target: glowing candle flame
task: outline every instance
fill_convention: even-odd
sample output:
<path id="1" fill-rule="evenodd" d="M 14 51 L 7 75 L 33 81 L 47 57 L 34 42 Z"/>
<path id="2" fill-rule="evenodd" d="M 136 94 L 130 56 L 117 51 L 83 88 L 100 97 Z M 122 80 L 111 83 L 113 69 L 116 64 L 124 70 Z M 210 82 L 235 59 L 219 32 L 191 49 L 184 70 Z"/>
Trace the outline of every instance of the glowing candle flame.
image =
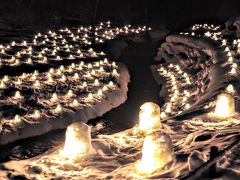
<path id="1" fill-rule="evenodd" d="M 35 119 L 36 119 L 40 118 L 41 114 L 40 116 L 40 111 L 39 110 L 35 110 L 33 115 Z"/>
<path id="2" fill-rule="evenodd" d="M 90 69 L 92 68 L 92 64 L 89 63 L 88 66 L 89 70 Z"/>
<path id="3" fill-rule="evenodd" d="M 99 71 L 103 72 L 104 70 L 102 66 L 101 66 L 99 70 Z"/>
<path id="4" fill-rule="evenodd" d="M 84 88 L 87 87 L 87 81 L 86 83 L 84 80 L 83 85 Z"/>
<path id="5" fill-rule="evenodd" d="M 46 81 L 50 84 L 54 83 L 54 81 L 52 77 L 50 77 L 52 76 L 48 77 L 48 81 Z"/>
<path id="6" fill-rule="evenodd" d="M 233 116 L 235 113 L 235 102 L 233 96 L 231 94 L 223 93 L 219 95 L 218 95 L 217 99 L 216 104 L 214 115 L 219 118 L 227 118 Z"/>
<path id="7" fill-rule="evenodd" d="M 23 73 L 21 76 L 22 79 L 25 79 L 27 77 L 26 73 Z"/>
<path id="8" fill-rule="evenodd" d="M 67 97 L 73 97 L 74 95 L 73 91 L 70 89 L 67 94 Z"/>
<path id="9" fill-rule="evenodd" d="M 16 91 L 14 98 L 17 99 L 22 99 L 23 98 L 20 93 L 20 91 Z"/>
<path id="10" fill-rule="evenodd" d="M 111 87 L 114 87 L 114 85 L 112 81 L 110 81 L 108 85 Z"/>
<path id="11" fill-rule="evenodd" d="M 79 79 L 79 74 L 77 73 L 75 73 L 73 78 L 76 80 Z"/>
<path id="12" fill-rule="evenodd" d="M 21 79 L 17 79 L 17 82 L 14 83 L 17 85 L 21 85 L 22 84 L 22 80 Z"/>
<path id="13" fill-rule="evenodd" d="M 51 100 L 53 101 L 57 101 L 58 99 L 58 97 L 56 93 L 53 93 Z"/>
<path id="14" fill-rule="evenodd" d="M 114 76 L 118 76 L 119 75 L 116 69 L 113 69 L 112 75 L 113 74 Z"/>
<path id="15" fill-rule="evenodd" d="M 55 109 L 56 114 L 57 113 L 61 113 L 63 109 L 61 105 L 62 104 L 58 104 L 56 108 Z"/>
<path id="16" fill-rule="evenodd" d="M 61 80 L 63 82 L 65 82 L 67 79 L 68 78 L 64 75 L 62 75 Z"/>
<path id="17" fill-rule="evenodd" d="M 9 79 L 7 75 L 5 75 L 2 80 L 3 82 L 7 82 Z"/>
<path id="18" fill-rule="evenodd" d="M 2 81 L 1 81 L 0 85 L 0 89 L 5 89 L 6 87 L 5 83 Z"/>
<path id="19" fill-rule="evenodd" d="M 226 89 L 227 92 L 230 93 L 234 93 L 235 91 L 234 86 L 231 84 L 229 84 Z"/>
<path id="20" fill-rule="evenodd" d="M 35 89 L 36 88 L 40 88 L 41 85 L 39 80 L 36 80 L 34 84 Z"/>
<path id="21" fill-rule="evenodd" d="M 21 121 L 21 117 L 19 115 L 15 115 L 14 119 L 14 123 L 20 123 Z"/>
<path id="22" fill-rule="evenodd" d="M 60 68 L 61 71 L 64 71 L 65 69 L 63 65 L 61 65 Z"/>
<path id="23" fill-rule="evenodd" d="M 73 108 L 74 107 L 78 107 L 79 105 L 79 103 L 77 99 L 74 99 L 72 103 Z"/>
<path id="24" fill-rule="evenodd" d="M 106 63 L 108 63 L 108 59 L 106 58 L 104 58 L 104 63 L 108 64 Z"/>
<path id="25" fill-rule="evenodd" d="M 237 72 L 236 68 L 232 68 L 230 72 L 230 74 L 234 75 L 238 73 Z"/>
<path id="26" fill-rule="evenodd" d="M 88 95 L 88 99 L 90 100 L 94 100 L 92 99 L 94 98 L 92 93 L 89 93 Z"/>
<path id="27" fill-rule="evenodd" d="M 98 95 L 100 98 L 103 94 L 102 90 L 100 88 L 98 91 Z"/>
<path id="28" fill-rule="evenodd" d="M 91 75 L 96 75 L 95 70 L 92 70 L 91 73 Z"/>
<path id="29" fill-rule="evenodd" d="M 104 92 L 108 90 L 108 88 L 105 84 L 102 90 L 104 91 Z"/>
<path id="30" fill-rule="evenodd" d="M 52 68 L 50 68 L 49 73 L 53 74 L 54 73 L 54 69 Z"/>
<path id="31" fill-rule="evenodd" d="M 99 86 L 99 80 L 97 79 L 95 79 L 94 84 L 95 86 Z"/>

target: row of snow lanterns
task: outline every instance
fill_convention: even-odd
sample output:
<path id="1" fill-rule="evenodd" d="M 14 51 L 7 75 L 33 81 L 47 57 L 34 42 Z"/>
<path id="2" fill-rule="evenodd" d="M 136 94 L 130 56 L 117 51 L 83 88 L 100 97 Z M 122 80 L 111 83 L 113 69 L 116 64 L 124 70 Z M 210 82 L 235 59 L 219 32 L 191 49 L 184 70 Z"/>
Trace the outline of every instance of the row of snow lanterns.
<path id="1" fill-rule="evenodd" d="M 204 36 L 209 37 L 210 37 L 215 40 L 219 40 L 221 37 L 220 26 L 205 24 L 196 24 L 192 26 L 191 29 L 193 32 L 181 32 L 180 34 L 188 35 L 197 36 L 196 32 L 194 31 L 196 31 L 200 29 L 204 29 L 206 32 L 205 31 Z"/>
<path id="2" fill-rule="evenodd" d="M 221 41 L 223 47 L 225 47 L 224 51 L 227 53 L 228 58 L 227 63 L 231 64 L 231 69 L 230 74 L 232 75 L 236 75 L 237 73 L 238 66 L 237 63 L 234 62 L 234 57 L 230 49 L 235 46 L 237 46 L 237 50 L 239 49 L 240 45 L 240 40 L 233 40 L 233 43 L 231 45 L 227 45 L 227 39 L 223 39 L 220 35 L 221 35 L 221 32 L 217 32 L 211 33 L 208 31 L 209 32 L 205 33 L 206 36 L 213 39 L 213 40 L 220 41 L 221 39 L 222 43 Z"/>
<path id="3" fill-rule="evenodd" d="M 29 64 L 33 64 L 33 59 L 31 58 L 38 59 L 37 63 L 44 63 L 44 64 L 48 63 L 48 56 L 52 56 L 49 58 L 52 60 L 58 60 L 69 59 L 82 58 L 84 57 L 83 53 L 80 49 L 76 48 L 75 49 L 72 45 L 66 44 L 64 42 L 63 46 L 64 48 L 65 49 L 61 48 L 55 44 L 54 43 L 52 47 L 53 49 L 46 47 L 39 52 L 33 52 L 32 46 L 30 44 L 29 46 L 25 43 L 23 43 L 27 49 L 22 50 L 17 52 L 16 55 L 12 56 L 10 60 L 4 60 L 9 63 L 10 63 L 14 66 L 17 66 L 21 64 L 20 58 L 27 55 L 28 57 L 26 62 L 23 63 Z M 87 51 L 88 55 L 88 56 L 95 57 L 99 56 L 100 54 L 101 56 L 106 55 L 102 52 L 98 53 L 96 52 L 91 48 Z M 3 55 L 7 55 L 5 51 L 5 50 L 9 50 L 12 46 L 9 46 L 9 45 L 5 47 L 3 46 L 0 47 L 2 56 Z M 58 51 L 62 51 L 63 50 L 70 55 L 67 57 L 62 57 L 59 55 L 57 55 Z M 1 66 L 3 64 L 3 60 L 1 60 L 0 63 Z"/>
<path id="4" fill-rule="evenodd" d="M 110 21 L 108 24 L 107 22 L 107 27 L 103 26 L 103 23 L 102 23 L 98 26 L 95 27 L 96 32 L 95 33 L 95 40 L 97 43 L 101 43 L 105 41 L 104 40 L 112 39 L 116 37 L 117 35 L 122 34 L 135 33 L 139 33 L 143 31 L 147 31 L 146 26 L 136 28 L 132 28 L 131 25 L 126 26 L 119 28 L 121 27 L 118 27 L 114 28 L 110 26 Z M 73 30 L 68 29 L 68 28 L 58 30 L 61 32 L 64 32 L 68 34 L 68 37 L 72 39 L 72 41 L 75 41 L 80 39 L 84 44 L 89 45 L 91 44 L 91 39 L 89 35 L 91 32 L 92 27 L 91 26 L 87 28 L 81 27 L 77 29 L 77 34 L 74 34 Z M 49 36 L 45 35 L 43 37 L 43 35 L 39 33 L 39 34 L 35 36 L 35 39 L 40 38 L 46 38 Z M 50 34 L 51 37 L 53 37 L 57 34 L 55 32 L 49 31 L 48 34 Z M 151 28 L 147 29 L 150 30 L 151 30 Z M 101 30 L 101 32 L 98 31 Z M 84 35 L 82 34 L 83 32 L 84 34 Z M 80 34 L 81 32 L 81 36 Z"/>
<path id="5" fill-rule="evenodd" d="M 177 104 L 184 108 L 181 110 L 186 110 L 190 108 L 190 104 L 188 102 L 187 104 L 188 97 L 189 97 L 191 93 L 190 91 L 186 89 L 184 90 L 182 96 L 180 92 L 181 88 L 191 84 L 192 81 L 189 75 L 181 69 L 179 65 L 175 65 L 171 64 L 168 67 L 168 68 L 163 67 L 163 66 L 159 69 L 158 70 L 159 74 L 167 79 L 167 84 L 166 86 L 168 89 L 169 96 L 171 96 L 170 101 L 164 105 L 165 109 L 161 114 L 160 116 L 163 118 L 165 118 L 172 113 L 173 108 L 174 104 Z M 180 114 L 182 111 L 179 110 L 176 114 Z"/>
<path id="6" fill-rule="evenodd" d="M 100 84 L 99 80 L 94 78 L 98 76 L 98 72 L 94 70 L 93 65 L 90 63 L 86 65 L 81 61 L 78 66 L 74 63 L 71 64 L 68 69 L 64 68 L 65 67 L 61 65 L 59 69 L 55 69 L 51 68 L 44 76 L 46 75 L 46 81 L 42 83 L 40 80 L 40 75 L 38 71 L 34 71 L 34 73 L 28 74 L 24 73 L 20 76 L 13 82 L 7 75 L 3 77 L 0 83 L 0 89 L 7 89 L 9 83 L 14 83 L 16 87 L 20 86 L 25 82 L 29 82 L 29 81 L 33 82 L 33 89 L 43 89 L 45 84 L 53 84 L 54 86 L 55 81 L 54 76 L 61 76 L 59 80 L 60 83 L 64 83 L 67 79 L 71 79 L 74 81 L 79 81 L 80 78 L 78 73 L 73 71 L 81 71 L 84 65 L 88 71 L 91 71 L 91 73 L 88 72 L 87 74 L 83 75 L 86 78 L 92 78 L 94 81 L 93 85 L 95 88 L 99 88 Z M 112 67 L 111 75 L 116 78 L 119 77 L 117 70 L 118 67 L 114 61 L 110 64 L 106 58 L 105 59 L 94 63 L 94 67 L 99 68 L 98 71 L 100 72 L 104 72 L 103 65 L 106 66 Z M 106 92 L 110 89 L 115 89 L 116 87 L 114 83 L 111 80 L 108 85 L 104 85 L 101 89 L 98 90 L 96 94 L 89 93 L 86 101 L 92 102 L 94 99 L 94 97 L 103 98 L 105 92 Z M 64 97 L 71 101 L 69 105 L 76 108 L 80 105 L 73 92 L 74 91 L 70 89 Z M 21 94 L 20 91 L 16 91 L 12 99 L 18 102 L 24 100 L 24 98 Z M 49 103 L 55 103 L 60 101 L 60 100 L 57 94 L 53 93 Z M 53 111 L 57 114 L 61 113 L 63 109 L 62 105 L 59 103 Z M 30 116 L 36 118 L 34 119 L 39 119 L 41 115 L 39 110 L 37 110 Z M 21 117 L 18 115 L 16 115 L 12 122 L 17 123 L 21 122 Z M 84 88 L 88 88 L 89 84 L 85 80 L 80 87 Z M 63 74 L 65 72 L 71 72 L 75 74 L 69 78 Z"/>
<path id="7" fill-rule="evenodd" d="M 230 49 L 233 47 L 235 47 L 237 48 L 237 54 L 239 50 L 238 49 L 240 49 L 240 40 L 238 39 L 234 39 L 231 45 L 227 45 L 227 40 L 222 38 L 220 28 L 220 26 L 209 25 L 205 24 L 203 25 L 199 24 L 192 26 L 192 30 L 196 30 L 200 28 L 203 28 L 207 30 L 211 30 L 215 32 L 213 32 L 207 31 L 204 35 L 207 37 L 211 38 L 216 41 L 220 41 L 221 39 L 222 46 L 226 48 L 224 50 L 227 54 L 228 58 L 227 63 L 231 64 L 231 69 L 230 74 L 232 75 L 236 75 L 237 73 L 238 67 L 237 63 L 234 62 L 234 57 Z M 195 35 L 194 33 L 191 35 Z"/>
<path id="8" fill-rule="evenodd" d="M 38 62 L 39 63 L 44 63 L 46 64 L 48 59 L 46 55 L 49 52 L 51 52 L 50 55 L 55 56 L 50 59 L 62 60 L 62 57 L 56 55 L 58 51 L 64 49 L 65 52 L 69 52 L 76 53 L 76 55 L 72 54 L 71 53 L 67 59 L 73 59 L 77 57 L 82 59 L 83 55 L 81 51 L 81 50 L 77 48 L 79 50 L 75 51 L 74 50 L 76 47 L 70 44 L 67 43 L 69 43 L 66 39 L 65 35 L 58 34 L 57 32 L 50 31 L 49 30 L 48 35 L 43 35 L 40 33 L 34 36 L 34 38 L 32 42 L 23 41 L 22 43 L 17 43 L 14 41 L 9 45 L 5 46 L 1 45 L 0 47 L 1 51 L 1 54 L 6 55 L 5 50 L 8 50 L 15 46 L 20 46 L 24 47 L 24 50 L 22 50 L 16 53 L 16 56 L 12 56 L 12 59 L 8 62 L 12 62 L 13 66 L 16 66 L 22 63 L 20 62 L 19 58 L 23 55 L 33 55 L 32 46 L 39 45 L 45 45 L 50 43 L 50 46 L 54 49 L 52 50 L 51 50 L 47 47 L 41 50 L 41 52 L 35 57 L 41 60 L 43 60 Z M 105 30 L 103 36 L 108 38 L 106 39 L 111 39 L 115 38 L 117 34 L 121 33 L 124 30 L 125 33 L 131 32 L 134 33 L 138 33 L 141 31 L 146 31 L 146 26 L 142 27 L 139 27 L 135 29 L 134 29 L 129 25 L 122 28 L 115 28 L 115 31 L 112 30 L 106 31 Z M 80 39 L 79 35 L 76 35 L 71 32 L 68 28 L 64 29 L 66 30 L 62 29 L 59 31 L 62 32 L 66 31 L 73 40 L 74 41 Z M 94 56 L 98 55 L 91 49 L 90 48 L 88 52 L 90 56 Z M 27 60 L 26 64 L 32 64 L 33 60 L 29 57 Z M 83 36 L 83 38 L 90 38 L 86 32 Z M 85 44 L 91 44 L 89 40 L 84 40 L 87 41 Z M 82 27 L 77 31 L 81 32 L 84 28 Z M 109 32 L 112 36 L 110 37 L 108 36 Z M 101 51 L 100 55 L 104 55 Z M 90 31 L 87 28 L 87 32 Z M 0 60 L 0 65 L 2 64 Z M 103 42 L 101 38 L 101 42 Z M 106 23 L 109 24 L 111 23 Z M 49 40 L 52 39 L 54 40 Z"/>
<path id="9" fill-rule="evenodd" d="M 212 25 L 206 24 L 196 24 L 192 26 L 191 30 L 195 31 L 196 30 L 203 28 L 207 30 L 212 30 L 216 31 L 220 29 L 221 27 L 218 25 L 210 24 Z"/>

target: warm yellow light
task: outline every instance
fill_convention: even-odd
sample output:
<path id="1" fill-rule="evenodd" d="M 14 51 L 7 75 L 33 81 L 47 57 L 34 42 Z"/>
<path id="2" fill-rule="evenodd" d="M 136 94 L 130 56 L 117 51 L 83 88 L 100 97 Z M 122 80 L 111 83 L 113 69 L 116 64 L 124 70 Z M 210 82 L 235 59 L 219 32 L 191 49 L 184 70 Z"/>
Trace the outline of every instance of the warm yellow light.
<path id="1" fill-rule="evenodd" d="M 17 85 L 21 85 L 22 84 L 22 80 L 20 79 L 16 79 L 18 80 L 14 83 Z"/>
<path id="2" fill-rule="evenodd" d="M 138 125 L 140 129 L 141 130 L 148 133 L 154 131 L 152 130 L 157 130 L 161 128 L 160 115 L 160 108 L 157 104 L 150 102 L 146 102 L 140 107 L 139 118 L 139 123 Z"/>
<path id="3" fill-rule="evenodd" d="M 2 80 L 0 84 L 0 89 L 5 89 L 6 87 L 6 85 Z"/>
<path id="4" fill-rule="evenodd" d="M 99 86 L 99 84 L 100 84 L 98 79 L 95 79 L 94 84 L 95 86 Z"/>
<path id="5" fill-rule="evenodd" d="M 7 82 L 9 79 L 10 78 L 6 75 L 5 75 L 2 80 L 3 82 Z"/>
<path id="6" fill-rule="evenodd" d="M 50 84 L 54 83 L 54 81 L 52 77 L 51 76 L 47 78 L 49 79 L 46 81 Z"/>
<path id="7" fill-rule="evenodd" d="M 64 75 L 62 75 L 61 80 L 63 82 L 65 82 L 67 79 L 68 78 Z"/>
<path id="8" fill-rule="evenodd" d="M 79 156 L 87 153 L 90 152 L 91 148 L 91 131 L 89 126 L 83 123 L 76 122 L 68 126 L 66 133 L 65 144 L 63 150 L 61 150 L 61 155 L 66 157 L 70 159 L 75 159 L 79 157 Z"/>
<path id="9" fill-rule="evenodd" d="M 75 73 L 73 78 L 76 80 L 79 79 L 79 74 L 77 73 Z"/>
<path id="10" fill-rule="evenodd" d="M 149 175 L 157 171 L 162 169 L 174 161 L 174 155 L 171 138 L 165 133 L 160 132 L 156 132 L 156 133 L 146 136 L 144 140 L 142 152 L 142 157 L 140 161 L 136 164 L 136 169 L 139 174 L 148 175 Z"/>
<path id="11" fill-rule="evenodd" d="M 61 104 L 58 104 L 54 111 L 57 113 L 61 113 L 63 110 L 63 106 L 62 108 Z"/>
<path id="12" fill-rule="evenodd" d="M 40 118 L 41 114 L 40 116 L 40 111 L 39 110 L 35 110 L 34 113 L 34 118 L 36 119 Z"/>
<path id="13" fill-rule="evenodd" d="M 67 97 L 73 97 L 74 95 L 73 91 L 70 89 L 67 94 Z"/>
<path id="14" fill-rule="evenodd" d="M 72 103 L 73 108 L 74 107 L 78 107 L 79 105 L 79 103 L 77 99 L 74 99 Z"/>
<path id="15" fill-rule="evenodd" d="M 22 99 L 23 97 L 22 95 L 21 97 L 20 91 L 16 91 L 15 96 L 13 96 L 17 99 Z"/>
<path id="16" fill-rule="evenodd" d="M 98 90 L 98 95 L 99 97 L 103 96 L 103 93 L 101 89 Z"/>
<path id="17" fill-rule="evenodd" d="M 216 117 L 223 118 L 227 118 L 232 116 L 233 114 L 234 116 L 235 110 L 235 103 L 234 98 L 231 94 L 225 93 L 221 93 L 223 94 L 218 95 L 216 103 L 215 111 L 214 113 Z"/>
<path id="18" fill-rule="evenodd" d="M 51 100 L 53 101 L 57 101 L 58 99 L 58 97 L 56 93 L 53 93 Z"/>
<path id="19" fill-rule="evenodd" d="M 34 84 L 35 89 L 36 88 L 39 88 L 41 85 L 39 80 L 36 80 Z"/>
<path id="20" fill-rule="evenodd" d="M 19 115 L 15 115 L 14 120 L 13 119 L 14 123 L 20 123 L 22 121 L 20 116 Z"/>
<path id="21" fill-rule="evenodd" d="M 231 84 L 229 84 L 226 89 L 227 92 L 230 93 L 234 93 L 235 91 L 234 86 Z"/>

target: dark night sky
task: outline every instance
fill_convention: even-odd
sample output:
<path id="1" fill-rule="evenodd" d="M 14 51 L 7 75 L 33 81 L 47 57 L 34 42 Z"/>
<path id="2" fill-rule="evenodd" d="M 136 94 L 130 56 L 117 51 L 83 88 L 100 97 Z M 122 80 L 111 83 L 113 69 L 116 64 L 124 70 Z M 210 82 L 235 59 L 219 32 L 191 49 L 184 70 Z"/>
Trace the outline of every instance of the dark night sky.
<path id="1" fill-rule="evenodd" d="M 192 23 L 203 22 L 214 22 L 219 23 L 226 21 L 229 17 L 240 15 L 240 0 L 198 0 L 200 1 L 192 0 L 118 0 L 99 0 L 99 4 L 97 12 L 97 20 L 103 20 L 110 19 L 115 22 L 128 23 L 145 23 L 145 12 L 147 6 L 148 10 L 148 22 L 151 24 L 164 24 L 172 27 L 179 28 L 185 27 Z M 62 21 L 73 17 L 81 22 L 85 22 L 88 23 L 96 0 L 18 0 L 9 0 L 0 2 L 0 6 L 1 10 L 0 15 L 0 24 L 9 24 L 15 26 L 29 26 L 36 25 L 49 27 L 54 24 L 50 19 L 54 19 L 51 17 L 60 17 L 62 26 L 67 21 Z"/>
<path id="2" fill-rule="evenodd" d="M 126 21 L 129 17 L 135 20 L 133 13 L 135 12 L 138 14 L 144 13 L 143 8 L 146 4 L 150 10 L 148 15 L 150 23 L 160 23 L 167 24 L 173 26 L 183 26 L 190 23 L 199 22 L 209 21 L 218 23 L 219 22 L 223 22 L 229 18 L 233 16 L 240 15 L 240 0 L 198 0 L 200 1 L 192 0 L 153 0 L 139 1 L 135 0 L 131 1 L 123 0 L 118 3 L 116 1 L 106 0 L 102 0 L 102 5 L 98 13 L 106 17 L 114 17 L 117 13 L 121 12 L 123 17 Z M 110 7 L 111 10 L 106 10 Z M 125 7 L 129 5 L 128 9 Z M 125 8 L 125 13 L 123 12 Z"/>

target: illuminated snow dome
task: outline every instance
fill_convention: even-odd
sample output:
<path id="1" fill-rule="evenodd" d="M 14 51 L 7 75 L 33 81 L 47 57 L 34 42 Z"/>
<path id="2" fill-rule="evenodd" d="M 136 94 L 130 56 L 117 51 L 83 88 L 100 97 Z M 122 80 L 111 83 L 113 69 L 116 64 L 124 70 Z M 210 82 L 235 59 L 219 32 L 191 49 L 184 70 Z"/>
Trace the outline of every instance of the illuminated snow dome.
<path id="1" fill-rule="evenodd" d="M 147 102 L 142 105 L 141 104 L 139 115 L 139 122 L 138 126 L 140 130 L 146 133 L 153 132 L 151 131 L 158 130 L 160 127 L 161 129 L 160 114 L 160 107 L 156 104 L 152 102 Z"/>
<path id="2" fill-rule="evenodd" d="M 169 135 L 163 132 L 158 131 L 151 134 L 145 137 L 143 145 L 142 153 L 142 157 L 140 161 L 136 163 L 136 169 L 139 174 L 148 175 L 152 174 L 152 173 L 167 169 L 173 164 L 174 158 L 174 152 L 173 148 L 172 141 Z"/>
<path id="3" fill-rule="evenodd" d="M 75 159 L 82 155 L 89 153 L 91 150 L 91 128 L 87 125 L 85 123 L 79 122 L 75 122 L 68 126 L 67 130 L 66 131 L 66 135 L 64 147 L 62 151 L 61 150 L 61 155 L 70 159 Z"/>

